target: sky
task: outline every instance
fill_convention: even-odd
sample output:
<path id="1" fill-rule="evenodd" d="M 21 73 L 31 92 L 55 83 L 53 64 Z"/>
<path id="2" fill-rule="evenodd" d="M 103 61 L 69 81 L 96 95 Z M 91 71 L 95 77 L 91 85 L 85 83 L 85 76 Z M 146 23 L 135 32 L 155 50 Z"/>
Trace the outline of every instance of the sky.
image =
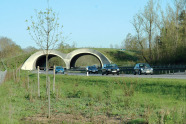
<path id="1" fill-rule="evenodd" d="M 144 6 L 147 4 L 148 0 L 50 0 L 49 3 L 50 7 L 58 14 L 59 20 L 59 24 L 63 25 L 62 34 L 65 38 L 64 42 L 71 45 L 75 42 L 78 48 L 85 47 L 105 48 L 109 48 L 111 44 L 114 46 L 120 46 L 123 41 L 128 33 L 135 34 L 134 29 L 131 23 L 134 15 L 143 10 Z M 27 30 L 27 24 L 24 20 L 29 20 L 31 16 L 35 16 L 35 10 L 41 11 L 40 10 L 44 11 L 48 7 L 47 0 L 0 0 L 0 37 L 7 37 L 11 39 L 18 45 L 24 48 L 31 46 L 38 48 L 35 42 L 31 38 Z M 164 6 L 172 0 L 160 0 L 160 3 Z"/>

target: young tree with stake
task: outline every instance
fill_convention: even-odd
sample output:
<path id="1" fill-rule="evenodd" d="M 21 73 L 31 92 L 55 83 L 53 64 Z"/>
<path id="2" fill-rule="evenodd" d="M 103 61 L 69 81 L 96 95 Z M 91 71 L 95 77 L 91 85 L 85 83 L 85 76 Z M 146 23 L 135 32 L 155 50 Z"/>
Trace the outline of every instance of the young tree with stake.
<path id="1" fill-rule="evenodd" d="M 59 41 L 59 39 L 62 34 L 61 30 L 62 28 L 58 22 L 59 19 L 55 12 L 54 13 L 53 9 L 48 8 L 44 11 L 42 11 L 36 12 L 35 18 L 31 16 L 31 19 L 28 21 L 27 19 L 26 21 L 28 24 L 27 30 L 29 31 L 29 34 L 31 37 L 35 42 L 43 51 L 43 52 L 46 56 L 46 86 L 47 94 L 50 95 L 50 87 L 48 79 L 48 71 L 49 67 L 48 61 L 48 57 L 51 49 L 53 49 L 58 41 Z M 50 113 L 49 116 L 50 118 Z M 48 98 L 50 98 L 49 96 Z"/>

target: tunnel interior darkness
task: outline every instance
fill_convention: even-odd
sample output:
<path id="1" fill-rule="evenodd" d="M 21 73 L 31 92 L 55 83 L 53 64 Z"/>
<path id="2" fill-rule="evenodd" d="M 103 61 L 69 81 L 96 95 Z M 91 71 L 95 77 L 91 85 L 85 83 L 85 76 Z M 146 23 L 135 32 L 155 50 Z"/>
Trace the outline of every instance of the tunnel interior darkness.
<path id="1" fill-rule="evenodd" d="M 75 56 L 74 56 L 70 63 L 70 68 L 75 68 L 76 66 L 76 61 L 81 57 L 86 55 L 90 55 L 96 58 L 97 58 L 97 59 L 99 62 L 99 67 L 103 67 L 102 66 L 100 59 L 96 56 L 92 54 L 86 53 L 81 53 L 83 54 L 79 54 Z M 91 66 L 90 64 L 89 66 Z"/>
<path id="2" fill-rule="evenodd" d="M 37 58 L 39 59 L 36 60 L 36 64 L 35 67 L 36 65 L 36 69 L 38 65 L 41 69 L 42 68 L 46 67 L 46 55 L 43 55 Z M 49 62 L 50 60 L 50 59 L 54 57 L 59 57 L 55 55 L 49 55 L 48 58 Z M 63 61 L 62 58 L 61 60 Z"/>

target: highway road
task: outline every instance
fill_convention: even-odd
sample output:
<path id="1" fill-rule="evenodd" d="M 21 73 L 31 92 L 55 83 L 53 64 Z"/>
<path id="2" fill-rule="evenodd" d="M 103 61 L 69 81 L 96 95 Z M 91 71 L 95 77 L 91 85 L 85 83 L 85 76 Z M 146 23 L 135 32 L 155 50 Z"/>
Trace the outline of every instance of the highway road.
<path id="1" fill-rule="evenodd" d="M 88 76 L 102 76 L 117 77 L 128 77 L 143 78 L 158 78 L 173 79 L 186 79 L 186 73 L 177 73 L 173 74 L 164 74 L 158 75 L 160 74 L 156 75 L 155 74 L 153 75 L 139 75 L 127 74 L 123 74 L 117 75 L 115 74 L 116 75 L 109 74 L 109 75 L 93 74 L 89 74 Z M 88 75 L 85 73 L 73 73 L 65 72 L 65 74 L 70 75 L 77 75 L 82 76 L 86 76 Z M 53 71 L 49 71 L 49 74 L 53 74 Z M 46 73 L 46 72 L 41 70 L 40 73 Z M 62 74 L 56 74 L 59 75 L 64 75 Z M 34 73 L 37 73 L 35 70 Z"/>

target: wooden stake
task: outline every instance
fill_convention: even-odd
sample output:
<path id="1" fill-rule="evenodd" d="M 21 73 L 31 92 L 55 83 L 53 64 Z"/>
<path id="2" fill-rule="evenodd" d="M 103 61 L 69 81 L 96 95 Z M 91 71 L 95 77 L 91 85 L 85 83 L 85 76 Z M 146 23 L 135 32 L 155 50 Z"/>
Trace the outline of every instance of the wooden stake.
<path id="1" fill-rule="evenodd" d="M 37 66 L 38 74 L 38 96 L 40 99 L 40 83 L 39 70 L 39 66 Z"/>
<path id="2" fill-rule="evenodd" d="M 48 77 L 48 118 L 50 118 L 50 77 Z"/>
<path id="3" fill-rule="evenodd" d="M 29 73 L 27 77 L 28 85 L 28 90 L 29 88 Z"/>
<path id="4" fill-rule="evenodd" d="M 54 75 L 53 80 L 53 93 L 55 93 L 55 66 L 54 64 L 53 75 Z"/>

